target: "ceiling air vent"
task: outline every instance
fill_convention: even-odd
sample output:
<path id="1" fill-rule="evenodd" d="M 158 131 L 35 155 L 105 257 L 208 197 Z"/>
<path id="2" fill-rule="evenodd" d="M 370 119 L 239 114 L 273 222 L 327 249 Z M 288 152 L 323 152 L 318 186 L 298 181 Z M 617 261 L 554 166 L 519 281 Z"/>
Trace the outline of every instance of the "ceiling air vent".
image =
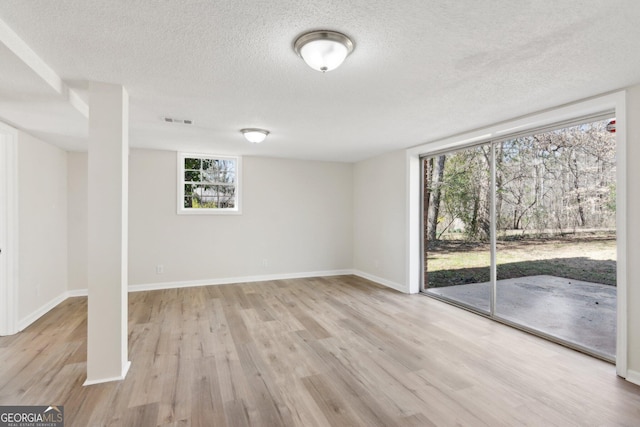
<path id="1" fill-rule="evenodd" d="M 164 117 L 163 120 L 168 123 L 182 124 L 191 125 L 193 124 L 193 121 L 189 119 L 181 119 L 166 117 Z"/>

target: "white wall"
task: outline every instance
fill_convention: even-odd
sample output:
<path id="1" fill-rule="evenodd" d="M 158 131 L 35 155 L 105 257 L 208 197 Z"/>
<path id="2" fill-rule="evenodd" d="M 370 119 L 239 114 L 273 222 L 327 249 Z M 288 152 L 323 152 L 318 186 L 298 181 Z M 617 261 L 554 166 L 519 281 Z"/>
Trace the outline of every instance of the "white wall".
<path id="1" fill-rule="evenodd" d="M 67 288 L 67 153 L 60 149 L 20 131 L 18 136 L 19 240 L 19 264 L 18 317 L 20 325 L 25 325 L 51 307 L 51 302 L 63 298 Z"/>
<path id="2" fill-rule="evenodd" d="M 88 285 L 88 172 L 87 153 L 70 152 L 67 155 L 68 177 L 68 290 L 86 290 Z"/>
<path id="3" fill-rule="evenodd" d="M 405 150 L 400 150 L 360 162 L 354 165 L 354 238 L 353 254 L 355 270 L 364 276 L 404 292 L 409 292 L 406 270 L 406 160 Z"/>
<path id="4" fill-rule="evenodd" d="M 258 276 L 285 275 L 351 269 L 352 263 L 353 227 L 353 181 L 352 164 L 249 157 L 243 158 L 242 199 L 242 215 L 178 215 L 176 193 L 177 165 L 176 152 L 134 149 L 130 153 L 129 285 L 185 282 Z M 164 273 L 156 274 L 156 265 L 162 265 Z"/>

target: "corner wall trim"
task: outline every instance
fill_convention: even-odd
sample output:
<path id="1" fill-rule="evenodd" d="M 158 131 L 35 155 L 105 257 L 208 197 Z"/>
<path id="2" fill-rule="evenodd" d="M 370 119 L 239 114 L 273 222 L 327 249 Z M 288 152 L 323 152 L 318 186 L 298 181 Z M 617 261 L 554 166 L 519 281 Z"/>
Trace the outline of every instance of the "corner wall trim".
<path id="1" fill-rule="evenodd" d="M 626 380 L 632 383 L 640 386 L 640 372 L 628 369 L 627 372 Z"/>
<path id="2" fill-rule="evenodd" d="M 121 376 L 115 377 L 111 377 L 102 379 L 94 380 L 88 380 L 87 378 L 83 384 L 83 386 L 88 386 L 92 385 L 105 383 L 107 382 L 120 381 L 124 380 L 129 370 L 131 365 L 131 361 L 128 361 L 124 367 Z"/>
<path id="3" fill-rule="evenodd" d="M 353 270 L 352 274 L 357 276 L 371 281 L 391 288 L 403 293 L 409 293 L 408 289 L 404 285 L 373 275 L 364 272 L 359 270 Z"/>
<path id="4" fill-rule="evenodd" d="M 353 274 L 353 270 L 347 269 L 344 270 L 336 270 L 309 272 L 278 274 L 251 276 L 211 279 L 206 279 L 189 281 L 167 282 L 132 285 L 128 287 L 129 292 L 134 292 L 156 290 L 180 288 L 232 284 L 278 280 L 317 277 L 347 275 Z"/>

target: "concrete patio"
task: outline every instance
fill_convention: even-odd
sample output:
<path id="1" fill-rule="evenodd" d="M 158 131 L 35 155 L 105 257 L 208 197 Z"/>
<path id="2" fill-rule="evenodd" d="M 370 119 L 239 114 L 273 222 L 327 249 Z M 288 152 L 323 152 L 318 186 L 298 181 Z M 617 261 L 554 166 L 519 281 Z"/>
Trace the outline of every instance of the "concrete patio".
<path id="1" fill-rule="evenodd" d="M 497 281 L 497 292 L 496 315 L 504 319 L 539 331 L 570 343 L 576 344 L 611 359 L 615 359 L 616 347 L 616 287 L 553 276 L 542 275 Z M 490 297 L 490 283 L 480 283 L 428 289 L 426 293 L 436 295 L 488 312 Z"/>

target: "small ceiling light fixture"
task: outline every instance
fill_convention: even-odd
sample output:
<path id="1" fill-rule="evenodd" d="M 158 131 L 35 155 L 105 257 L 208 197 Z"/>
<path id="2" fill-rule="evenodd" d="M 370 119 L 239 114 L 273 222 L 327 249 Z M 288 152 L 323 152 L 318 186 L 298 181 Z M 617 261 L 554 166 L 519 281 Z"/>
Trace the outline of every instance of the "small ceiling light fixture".
<path id="1" fill-rule="evenodd" d="M 345 35 L 338 32 L 325 30 L 306 33 L 297 38 L 294 44 L 294 50 L 311 68 L 323 72 L 330 71 L 340 66 L 345 59 L 354 49 L 354 43 Z"/>
<path id="2" fill-rule="evenodd" d="M 242 133 L 247 141 L 251 143 L 259 143 L 263 142 L 269 133 L 269 131 L 261 129 L 253 128 L 246 128 L 241 130 Z"/>

